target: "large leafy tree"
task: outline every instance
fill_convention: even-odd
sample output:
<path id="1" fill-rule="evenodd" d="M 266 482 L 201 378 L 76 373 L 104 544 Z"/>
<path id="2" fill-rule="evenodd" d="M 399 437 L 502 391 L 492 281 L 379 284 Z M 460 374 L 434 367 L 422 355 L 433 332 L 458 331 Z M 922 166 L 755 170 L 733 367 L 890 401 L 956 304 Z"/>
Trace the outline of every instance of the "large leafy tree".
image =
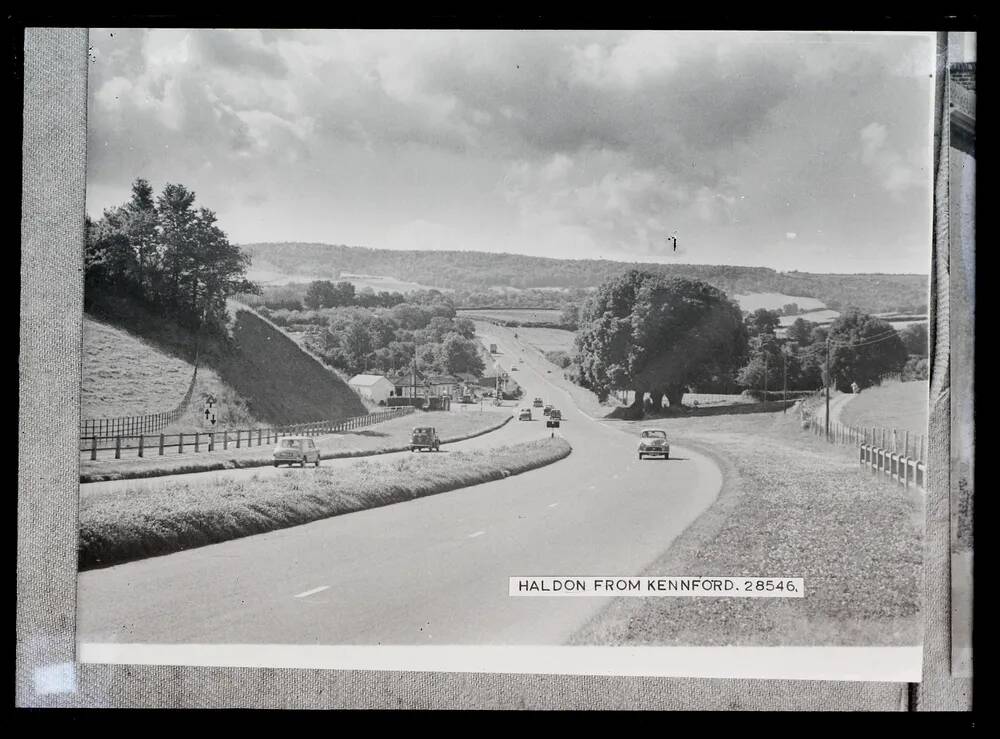
<path id="1" fill-rule="evenodd" d="M 830 328 L 828 337 L 830 344 L 830 372 L 832 382 L 837 389 L 846 392 L 850 390 L 851 384 L 855 382 L 862 388 L 878 384 L 884 374 L 901 372 L 908 359 L 908 352 L 898 332 L 886 321 L 864 313 L 852 307 L 836 319 Z"/>
<path id="2" fill-rule="evenodd" d="M 642 398 L 648 391 L 656 407 L 665 395 L 671 404 L 679 407 L 684 391 L 692 385 L 730 375 L 742 364 L 747 348 L 747 331 L 739 308 L 721 291 L 707 283 L 681 278 L 673 278 L 638 270 L 631 270 L 601 286 L 584 308 L 577 340 L 581 381 L 604 398 L 613 390 L 629 389 L 635 391 L 634 414 L 642 415 Z"/>

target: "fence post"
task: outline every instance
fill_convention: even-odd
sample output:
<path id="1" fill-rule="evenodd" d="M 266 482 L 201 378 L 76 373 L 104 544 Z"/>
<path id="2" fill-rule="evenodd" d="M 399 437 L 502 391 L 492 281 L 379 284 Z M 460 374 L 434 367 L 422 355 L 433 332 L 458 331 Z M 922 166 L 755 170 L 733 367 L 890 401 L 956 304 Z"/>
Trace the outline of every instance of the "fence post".
<path id="1" fill-rule="evenodd" d="M 95 435 L 91 437 L 92 442 L 91 449 L 91 459 L 92 461 L 96 460 L 97 456 L 97 436 Z"/>
<path id="2" fill-rule="evenodd" d="M 894 427 L 892 430 L 892 449 L 893 453 L 897 453 L 898 449 L 897 448 L 897 431 Z"/>
<path id="3" fill-rule="evenodd" d="M 224 430 L 224 450 L 228 450 L 228 430 Z"/>
<path id="4" fill-rule="evenodd" d="M 178 444 L 178 454 L 183 453 L 184 441 L 184 434 L 180 433 L 178 436 L 179 439 Z"/>
<path id="5" fill-rule="evenodd" d="M 258 436 L 257 443 L 258 447 L 262 445 L 262 431 L 259 427 L 258 430 Z"/>
<path id="6" fill-rule="evenodd" d="M 200 446 L 200 433 L 196 431 L 195 438 L 195 453 L 197 453 L 201 450 L 199 448 Z"/>
<path id="7" fill-rule="evenodd" d="M 241 430 L 237 429 L 236 432 L 237 436 L 236 437 L 236 448 L 240 448 L 241 446 Z"/>
<path id="8" fill-rule="evenodd" d="M 164 453 L 164 434 L 160 432 L 159 437 L 159 454 L 161 457 Z"/>
<path id="9" fill-rule="evenodd" d="M 139 441 L 138 455 L 140 458 L 144 456 L 144 435 L 140 432 Z"/>
<path id="10" fill-rule="evenodd" d="M 115 455 L 115 459 L 120 459 L 120 445 L 121 437 L 116 435 L 115 440 L 116 438 Z"/>
<path id="11" fill-rule="evenodd" d="M 213 452 L 215 447 L 214 438 L 214 432 L 209 432 L 209 447 L 208 451 Z"/>

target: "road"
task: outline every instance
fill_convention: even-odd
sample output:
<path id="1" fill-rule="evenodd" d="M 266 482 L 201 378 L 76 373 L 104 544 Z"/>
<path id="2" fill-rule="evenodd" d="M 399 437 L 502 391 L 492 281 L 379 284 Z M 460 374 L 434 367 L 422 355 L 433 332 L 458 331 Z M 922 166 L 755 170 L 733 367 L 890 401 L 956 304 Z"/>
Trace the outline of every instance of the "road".
<path id="1" fill-rule="evenodd" d="M 459 644 L 561 644 L 609 601 L 599 598 L 509 598 L 508 577 L 528 575 L 636 575 L 649 565 L 716 499 L 722 475 L 710 460 L 674 442 L 671 460 L 636 460 L 634 437 L 592 419 L 573 406 L 568 393 L 552 385 L 547 361 L 516 343 L 510 331 L 487 326 L 482 340 L 500 344 L 499 364 L 507 369 L 517 362 L 516 376 L 529 398 L 539 396 L 563 410 L 562 434 L 573 445 L 573 454 L 560 462 L 525 474 L 456 491 L 114 567 L 81 573 L 78 584 L 78 636 L 81 642 L 375 645 Z M 513 421 L 497 432 L 453 445 L 494 446 L 504 442 L 549 435 L 539 413 L 533 422 Z M 387 463 L 398 454 L 375 458 Z"/>

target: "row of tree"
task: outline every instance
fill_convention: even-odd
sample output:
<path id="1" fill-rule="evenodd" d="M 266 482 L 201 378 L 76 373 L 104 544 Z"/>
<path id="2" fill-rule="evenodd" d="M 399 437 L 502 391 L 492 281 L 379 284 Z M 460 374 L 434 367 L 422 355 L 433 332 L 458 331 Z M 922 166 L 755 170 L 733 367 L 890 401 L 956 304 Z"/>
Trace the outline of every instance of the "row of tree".
<path id="1" fill-rule="evenodd" d="M 415 295 L 419 302 L 404 302 L 389 308 L 334 307 L 310 311 L 266 310 L 262 311 L 278 324 L 294 332 L 302 332 L 307 346 L 330 364 L 352 374 L 370 372 L 390 375 L 408 369 L 415 362 L 423 374 L 451 374 L 468 373 L 480 378 L 485 370 L 480 348 L 475 338 L 474 324 L 469 319 L 457 317 L 455 308 L 447 298 L 424 295 Z"/>
<path id="2" fill-rule="evenodd" d="M 238 293 L 257 293 L 260 288 L 246 278 L 251 258 L 228 241 L 226 234 L 218 227 L 215 212 L 203 207 L 195 207 L 195 193 L 178 184 L 167 184 L 160 195 L 155 197 L 149 182 L 140 178 L 133 183 L 131 199 L 123 205 L 105 210 L 101 218 L 96 221 L 86 217 L 85 262 L 85 294 L 92 295 L 97 291 L 126 292 L 189 325 L 220 324 L 224 322 L 226 299 Z"/>
<path id="3" fill-rule="evenodd" d="M 633 269 L 603 284 L 580 311 L 576 348 L 576 381 L 605 398 L 616 390 L 634 391 L 633 414 L 642 415 L 644 395 L 648 393 L 655 408 L 666 398 L 671 406 L 680 406 L 684 392 L 718 392 L 718 388 L 734 384 L 744 388 L 805 390 L 821 388 L 828 381 L 842 391 L 849 391 L 855 382 L 861 389 L 879 383 L 885 375 L 902 373 L 910 364 L 912 347 L 926 354 L 926 328 L 910 327 L 903 337 L 889 323 L 851 307 L 826 328 L 798 318 L 782 339 L 776 335 L 781 322 L 778 312 L 761 309 L 745 315 L 721 290 L 706 283 Z"/>

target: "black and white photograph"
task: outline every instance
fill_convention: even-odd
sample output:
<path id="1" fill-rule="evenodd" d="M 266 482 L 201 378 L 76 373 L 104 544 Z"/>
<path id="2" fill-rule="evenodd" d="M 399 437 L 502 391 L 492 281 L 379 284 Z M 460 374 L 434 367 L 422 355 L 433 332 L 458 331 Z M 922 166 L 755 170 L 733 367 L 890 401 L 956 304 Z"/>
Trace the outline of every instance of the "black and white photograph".
<path id="1" fill-rule="evenodd" d="M 923 576 L 929 457 L 936 42 L 932 32 L 245 29 L 96 28 L 89 31 L 82 359 L 80 373 L 77 650 L 82 663 L 920 682 L 924 632 Z M 971 507 L 956 540 L 971 554 Z"/>

